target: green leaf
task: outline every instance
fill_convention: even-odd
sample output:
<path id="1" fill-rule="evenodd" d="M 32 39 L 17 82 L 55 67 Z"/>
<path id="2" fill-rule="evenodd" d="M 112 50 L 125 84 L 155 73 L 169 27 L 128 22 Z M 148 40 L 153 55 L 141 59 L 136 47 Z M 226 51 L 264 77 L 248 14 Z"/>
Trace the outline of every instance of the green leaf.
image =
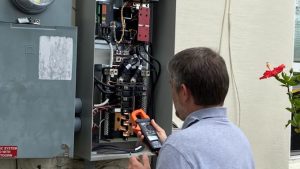
<path id="1" fill-rule="evenodd" d="M 291 122 L 292 126 L 297 127 L 299 127 L 300 114 L 295 113 L 293 116 L 292 121 Z"/>
<path id="2" fill-rule="evenodd" d="M 293 76 L 294 81 L 298 83 L 299 85 L 300 83 L 300 74 L 299 73 L 295 75 L 295 72 Z"/>
<path id="3" fill-rule="evenodd" d="M 287 84 L 290 86 L 295 86 L 299 84 L 295 81 L 296 80 L 291 79 L 287 81 Z"/>
<path id="4" fill-rule="evenodd" d="M 293 113 L 293 109 L 288 107 L 285 109 L 289 111 L 289 112 Z"/>
<path id="5" fill-rule="evenodd" d="M 281 75 L 282 76 L 284 81 L 287 83 L 289 81 L 290 77 L 291 76 L 286 75 L 286 73 L 282 72 Z"/>
<path id="6" fill-rule="evenodd" d="M 293 116 L 297 123 L 297 125 L 300 121 L 300 114 L 296 113 L 295 112 L 294 116 Z"/>
<path id="7" fill-rule="evenodd" d="M 277 76 L 275 76 L 276 80 L 277 80 L 283 84 L 283 85 L 280 86 L 285 86 L 286 82 L 287 81 L 285 81 L 281 78 L 280 78 Z"/>
<path id="8" fill-rule="evenodd" d="M 296 124 L 295 119 L 293 119 L 292 121 L 291 119 L 291 124 L 293 127 L 297 127 L 297 122 Z"/>
<path id="9" fill-rule="evenodd" d="M 292 123 L 292 120 L 289 120 L 287 124 L 284 126 L 287 127 Z"/>
<path id="10" fill-rule="evenodd" d="M 300 76 L 293 76 L 295 75 L 291 76 L 291 80 L 295 81 L 295 82 L 299 83 L 300 79 Z"/>
<path id="11" fill-rule="evenodd" d="M 297 108 L 300 108 L 300 99 L 296 98 L 293 98 L 292 101 L 293 105 Z M 299 116 L 300 116 L 300 115 L 299 114 Z"/>

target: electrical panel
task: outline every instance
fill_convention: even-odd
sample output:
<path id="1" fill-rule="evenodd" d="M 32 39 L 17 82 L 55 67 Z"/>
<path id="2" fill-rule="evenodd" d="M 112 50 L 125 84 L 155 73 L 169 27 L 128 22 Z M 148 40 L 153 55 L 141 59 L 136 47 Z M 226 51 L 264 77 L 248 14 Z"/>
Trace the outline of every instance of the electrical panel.
<path id="1" fill-rule="evenodd" d="M 142 109 L 147 110 L 148 114 L 153 117 L 153 111 L 150 106 L 155 85 L 159 78 L 160 70 L 160 62 L 150 55 L 150 30 L 151 4 L 149 1 L 141 2 L 130 1 L 108 2 L 110 3 L 97 1 L 96 6 L 95 44 L 104 40 L 110 48 L 110 53 L 109 64 L 94 64 L 94 84 L 93 117 L 92 138 L 93 146 L 92 150 L 99 153 L 109 150 L 112 152 L 129 152 L 128 148 L 124 149 L 123 147 L 109 144 L 110 143 L 119 140 L 126 142 L 135 138 L 136 139 L 133 129 L 131 117 L 131 112 L 137 109 Z M 132 152 L 134 152 L 136 147 L 132 147 Z"/>
<path id="2" fill-rule="evenodd" d="M 164 38 L 165 35 L 158 37 L 155 31 L 158 20 L 155 16 L 157 12 L 157 7 L 160 6 L 161 1 L 142 0 L 100 0 L 92 2 L 92 1 L 87 2 L 77 1 L 78 10 L 76 23 L 79 28 L 79 41 L 77 97 L 81 98 L 83 103 L 83 112 L 77 116 L 82 119 L 82 127 L 80 131 L 75 137 L 75 153 L 79 156 L 92 161 L 110 159 L 129 157 L 129 153 L 138 153 L 142 151 L 146 151 L 150 152 L 146 146 L 140 142 L 133 131 L 133 122 L 131 118 L 131 113 L 135 110 L 142 109 L 147 113 L 150 118 L 161 120 L 168 125 L 167 132 L 171 127 L 171 119 L 172 105 L 170 93 L 164 96 L 161 96 L 165 89 L 166 82 L 161 82 L 162 66 L 173 54 L 159 58 L 155 53 L 154 46 L 161 45 L 162 48 L 155 51 L 159 54 L 171 48 L 162 49 L 165 45 L 158 41 L 160 38 Z M 156 111 L 164 108 L 156 108 L 157 102 L 161 98 L 165 98 L 165 109 L 169 112 L 159 113 Z M 164 119 L 159 119 L 160 116 L 168 117 Z M 175 45 L 170 45 L 172 49 Z M 162 5 L 166 4 L 166 0 Z"/>
<path id="3" fill-rule="evenodd" d="M 134 135 L 132 128 L 132 122 L 130 116 L 132 111 L 143 108 L 151 115 L 153 111 L 150 105 L 154 88 L 160 73 L 160 63 L 149 54 L 150 44 L 150 19 L 151 11 L 149 2 L 138 3 L 129 1 L 125 1 L 119 5 L 115 4 L 106 4 L 101 2 L 97 2 L 96 19 L 96 32 L 95 41 L 103 40 L 111 47 L 110 62 L 108 65 L 102 64 L 95 64 L 94 79 L 94 92 L 93 125 L 93 141 L 96 146 L 92 149 L 96 149 L 97 144 L 110 139 L 120 138 L 127 140 Z"/>

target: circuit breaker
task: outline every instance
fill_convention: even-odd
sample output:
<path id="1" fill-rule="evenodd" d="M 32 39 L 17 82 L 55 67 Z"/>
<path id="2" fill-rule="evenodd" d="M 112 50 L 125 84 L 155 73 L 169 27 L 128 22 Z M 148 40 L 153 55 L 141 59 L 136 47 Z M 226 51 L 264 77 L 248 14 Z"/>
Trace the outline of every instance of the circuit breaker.
<path id="1" fill-rule="evenodd" d="M 162 21 L 156 16 L 166 13 L 171 14 L 164 19 L 175 14 L 173 10 L 175 6 L 175 2 L 144 0 L 99 0 L 97 1 L 77 1 L 78 10 L 76 23 L 79 28 L 77 92 L 77 97 L 81 98 L 83 103 L 83 112 L 77 116 L 82 120 L 82 127 L 79 133 L 75 134 L 75 153 L 79 156 L 90 161 L 123 158 L 127 158 L 132 153 L 150 152 L 146 146 L 139 141 L 133 131 L 133 122 L 131 118 L 131 114 L 134 110 L 142 109 L 147 113 L 149 117 L 157 120 L 169 133 L 171 128 L 171 120 L 172 104 L 171 97 L 166 78 L 166 63 L 174 53 L 174 39 L 172 38 L 165 40 L 166 36 L 163 32 L 168 29 L 170 33 L 174 33 L 173 20 L 171 19 L 170 27 L 159 27 L 164 25 L 157 25 Z M 168 11 L 158 9 L 167 7 Z M 165 44 L 162 42 L 170 41 L 171 43 Z M 162 103 L 164 107 L 158 107 Z"/>

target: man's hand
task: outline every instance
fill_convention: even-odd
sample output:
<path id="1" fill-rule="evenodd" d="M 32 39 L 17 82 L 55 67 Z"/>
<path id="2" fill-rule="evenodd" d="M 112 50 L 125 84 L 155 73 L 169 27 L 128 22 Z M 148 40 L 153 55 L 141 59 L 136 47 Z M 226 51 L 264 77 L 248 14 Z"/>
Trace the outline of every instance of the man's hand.
<path id="1" fill-rule="evenodd" d="M 162 129 L 152 118 L 151 123 L 152 127 L 153 126 L 156 131 L 157 134 L 159 138 L 161 143 L 164 143 L 167 138 L 167 136 L 164 129 Z M 137 134 L 138 138 L 140 138 L 142 140 L 144 139 L 144 135 L 141 135 L 143 134 L 139 131 Z"/>
<path id="2" fill-rule="evenodd" d="M 147 155 L 143 154 L 142 159 L 141 161 L 139 158 L 135 157 L 134 156 L 129 159 L 128 169 L 151 169 L 149 159 Z"/>

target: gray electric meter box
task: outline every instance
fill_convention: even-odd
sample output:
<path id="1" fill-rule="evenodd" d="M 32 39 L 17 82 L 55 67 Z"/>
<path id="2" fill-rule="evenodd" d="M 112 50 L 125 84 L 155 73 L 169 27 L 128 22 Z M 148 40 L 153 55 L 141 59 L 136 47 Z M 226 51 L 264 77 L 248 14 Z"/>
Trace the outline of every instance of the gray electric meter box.
<path id="1" fill-rule="evenodd" d="M 75 112 L 75 102 L 76 63 L 77 29 L 70 27 L 56 27 L 28 25 L 4 23 L 0 23 L 0 35 L 1 39 L 0 44 L 0 157 L 23 158 L 45 158 L 61 156 L 73 157 L 74 134 Z"/>
<path id="2" fill-rule="evenodd" d="M 71 23 L 72 9 L 72 0 L 55 0 L 44 9 L 38 12 L 26 12 L 26 9 L 34 10 L 45 1 L 13 0 L 1 0 L 0 3 L 0 159 L 5 158 L 49 158 L 61 156 L 68 157 L 73 157 L 74 143 L 75 107 L 77 44 L 77 28 L 73 27 Z M 39 20 L 39 22 L 21 23 L 20 20 L 27 20 Z M 30 3 L 34 6 L 25 6 Z"/>

